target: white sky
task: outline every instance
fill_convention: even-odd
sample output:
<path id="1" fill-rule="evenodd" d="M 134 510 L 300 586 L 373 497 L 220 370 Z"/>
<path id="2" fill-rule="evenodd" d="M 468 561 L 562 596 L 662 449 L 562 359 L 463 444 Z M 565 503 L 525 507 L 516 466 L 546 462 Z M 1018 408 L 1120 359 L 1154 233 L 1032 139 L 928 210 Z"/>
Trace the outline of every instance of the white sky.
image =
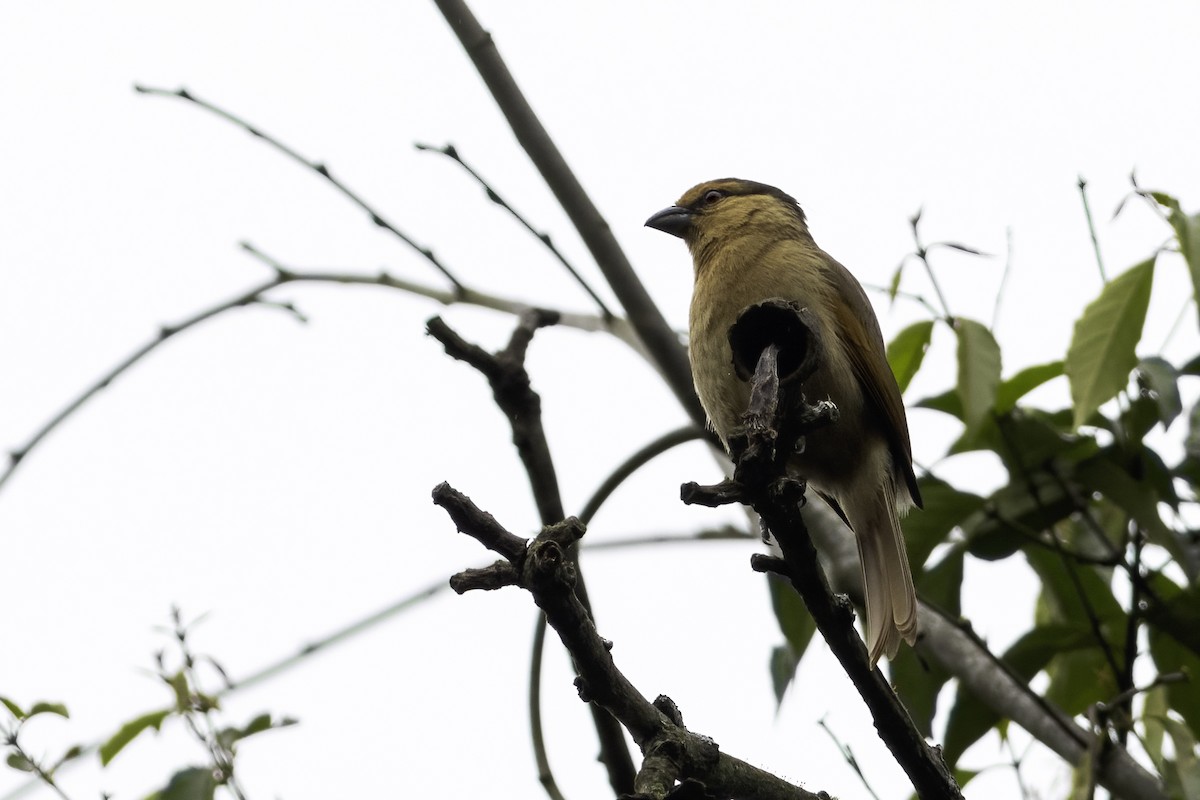
<path id="1" fill-rule="evenodd" d="M 641 227 L 643 220 L 699 180 L 734 175 L 778 184 L 802 201 L 818 241 L 867 283 L 884 284 L 911 243 L 907 218 L 923 206 L 925 240 L 954 239 L 1000 255 L 1012 228 L 1012 271 L 997 328 L 1008 373 L 1064 354 L 1074 320 L 1100 287 L 1074 181 L 1086 175 L 1110 275 L 1143 258 L 1169 235 L 1143 206 L 1109 222 L 1134 167 L 1143 185 L 1175 192 L 1192 211 L 1200 200 L 1196 91 L 1200 10 L 1195 4 L 859 4 L 831 9 L 788 3 L 673 3 L 535 4 L 490 1 L 473 8 L 673 325 L 684 327 L 691 269 L 678 241 Z M 412 150 L 412 142 L 452 143 L 598 285 L 602 282 L 431 2 L 223 2 L 191 5 L 152 2 L 4 4 L 0 16 L 0 447 L 15 448 L 76 393 L 158 330 L 262 280 L 267 271 L 236 247 L 247 239 L 291 266 L 391 272 L 438 286 L 438 275 L 317 178 L 230 125 L 178 101 L 134 95 L 133 82 L 191 91 L 240 114 L 332 170 L 475 287 L 587 312 L 586 296 L 449 161 Z M 422 331 L 433 304 L 384 290 L 314 286 L 281 290 L 311 318 L 308 326 L 262 306 L 225 315 L 174 340 L 109 388 L 38 448 L 0 494 L 0 695 L 67 702 L 72 721 L 40 720 L 27 733 L 36 751 L 92 740 L 168 697 L 146 674 L 171 605 L 209 615 L 194 642 L 239 677 L 458 569 L 489 560 L 429 503 L 429 489 L 447 479 L 518 532 L 537 523 L 504 423 L 474 372 L 445 358 Z M 528 596 L 512 591 L 439 599 L 229 702 L 227 721 L 240 724 L 262 709 L 300 717 L 301 725 L 247 742 L 239 766 L 250 797 L 539 796 L 527 735 L 525 682 L 534 611 Z M 908 794 L 849 685 L 817 644 L 777 717 L 766 672 L 769 649 L 779 641 L 761 580 L 746 568 L 751 543 L 596 553 L 585 566 L 601 629 L 621 666 L 647 696 L 672 695 L 693 729 L 713 736 L 728 752 L 847 799 L 864 793 L 815 720 L 823 717 L 854 748 L 883 800 Z M 614 464 L 684 416 L 644 363 L 608 337 L 553 330 L 539 333 L 530 354 L 568 509 L 576 512 Z M 678 484 L 718 474 L 698 444 L 669 455 L 611 500 L 588 534 L 593 540 L 714 525 L 737 515 L 679 506 Z M 552 764 L 570 800 L 610 797 L 593 758 L 595 740 L 557 649 L 545 679 Z M 200 754 L 178 726 L 134 745 L 110 770 L 80 769 L 62 781 L 72 797 L 141 797 Z M 1032 585 L 1011 596 L 1020 565 L 969 565 L 965 605 L 978 630 L 1002 647 L 1027 623 Z M 954 312 L 990 321 L 1003 261 L 941 255 L 934 262 Z M 1190 290 L 1176 261 L 1163 260 L 1152 302 L 1148 353 L 1162 341 Z M 512 326 L 504 316 L 454 307 L 445 316 L 468 337 L 497 348 Z M 934 461 L 956 432 L 929 411 L 910 415 L 917 461 Z M 947 388 L 955 352 L 941 329 L 910 401 Z M 984 490 L 996 473 L 978 459 L 945 462 L 939 475 Z M 1068 777 L 1035 748 L 1026 779 L 1061 796 Z M 1014 797 L 1012 770 L 996 769 L 972 785 L 973 798 Z M 923 312 L 912 304 L 876 303 L 888 338 Z M 990 738 L 967 759 L 976 768 L 1007 760 Z M 1196 353 L 1192 317 L 1167 356 Z M 911 269 L 903 287 L 933 297 L 924 276 Z M 17 774 L 0 771 L 0 793 L 21 785 Z M 1061 404 L 1061 385 L 1040 395 Z"/>

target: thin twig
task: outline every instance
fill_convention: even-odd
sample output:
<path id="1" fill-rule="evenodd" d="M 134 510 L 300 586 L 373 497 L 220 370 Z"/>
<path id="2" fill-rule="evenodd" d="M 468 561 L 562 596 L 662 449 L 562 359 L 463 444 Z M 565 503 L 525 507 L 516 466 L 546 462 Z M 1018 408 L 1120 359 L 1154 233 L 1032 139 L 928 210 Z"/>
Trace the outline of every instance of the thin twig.
<path id="1" fill-rule="evenodd" d="M 33 785 L 44 785 L 48 787 L 62 800 L 72 800 L 58 784 L 53 774 L 34 757 L 24 749 L 19 740 L 19 727 L 10 732 L 0 732 L 5 734 L 1 743 L 11 749 L 10 766 L 15 761 L 24 765 L 34 776 L 29 782 Z M 17 721 L 19 726 L 21 721 Z"/>
<path id="2" fill-rule="evenodd" d="M 1143 619 L 1140 581 L 1131 581 L 1129 611 L 1125 634 L 1124 665 L 1118 686 L 1124 693 L 1134 689 L 1134 669 L 1138 654 L 1138 641 Z M 1127 525 L 1131 530 L 1133 552 L 1131 570 L 1140 573 L 1142 562 L 1143 549 L 1146 539 L 1143 533 L 1129 520 Z M 1125 717 L 1122 724 L 1117 728 L 1118 740 L 1122 746 L 1126 746 L 1133 719 L 1132 695 L 1122 707 Z"/>
<path id="3" fill-rule="evenodd" d="M 716 541 L 760 542 L 760 537 L 731 525 L 713 529 L 708 529 L 686 535 L 670 534 L 644 535 L 582 543 L 581 550 L 591 552 L 626 549 L 634 547 L 668 545 L 688 545 Z"/>
<path id="4" fill-rule="evenodd" d="M 826 722 L 824 716 L 816 722 L 822 728 L 832 740 L 846 762 L 857 775 L 868 793 L 876 800 L 879 798 L 861 768 L 852 750 L 849 746 L 842 743 Z"/>
<path id="5" fill-rule="evenodd" d="M 1097 266 L 1102 282 L 1107 285 L 1108 281 L 1092 213 L 1086 190 L 1087 180 L 1080 174 L 1077 183 L 1095 256 Z"/>
<path id="6" fill-rule="evenodd" d="M 1181 328 L 1184 320 L 1194 301 L 1193 296 L 1187 296 L 1182 303 L 1180 310 L 1168 332 L 1164 338 L 1161 344 L 1155 352 L 1160 353 L 1165 353 L 1167 347 L 1176 334 Z"/>
<path id="7" fill-rule="evenodd" d="M 633 454 L 618 466 L 601 484 L 586 503 L 578 516 L 586 524 L 588 525 L 601 506 L 624 481 L 640 468 L 659 455 L 681 444 L 695 440 L 705 438 L 705 433 L 693 426 L 689 425 L 662 435 Z"/>
<path id="8" fill-rule="evenodd" d="M 541 697 L 542 657 L 547 626 L 544 615 L 539 615 L 532 644 L 529 696 L 530 704 L 531 732 L 540 781 L 552 799 L 561 797 L 546 756 L 541 711 Z M 605 480 L 578 516 L 586 526 L 609 495 L 618 487 L 623 480 L 652 458 L 676 445 L 700 437 L 699 432 L 691 425 L 664 435 L 633 455 Z"/>
<path id="9" fill-rule="evenodd" d="M 226 679 L 225 686 L 212 695 L 217 699 L 223 699 L 270 680 L 299 666 L 316 654 L 362 634 L 450 588 L 444 578 L 404 597 L 385 608 L 350 623 L 321 638 L 313 640 L 292 653 L 269 664 L 239 680 Z M 0 796 L 0 800 L 17 800 L 36 787 L 37 781 L 31 781 L 6 794 Z M 95 752 L 108 737 L 103 740 L 95 741 L 80 747 L 80 755 Z M 59 770 L 73 769 L 82 760 L 77 758 L 64 764 Z M 154 709 L 160 711 L 171 709 Z"/>
<path id="10" fill-rule="evenodd" d="M 1151 208 L 1159 217 L 1165 223 L 1170 224 L 1170 220 L 1169 216 L 1163 209 L 1157 198 L 1154 197 L 1152 192 L 1141 187 L 1136 177 L 1136 172 L 1131 172 L 1130 177 L 1131 184 L 1134 188 L 1134 194 L 1140 197 L 1148 203 Z"/>
<path id="11" fill-rule="evenodd" d="M 461 158 L 455 146 L 448 144 L 442 147 L 418 143 L 414 146 L 421 151 L 438 153 L 451 159 L 470 175 L 484 190 L 489 200 L 503 208 L 547 248 L 596 304 L 604 318 L 613 319 L 614 315 L 599 296 L 553 243 L 549 234 L 543 231 L 539 231 L 523 216 L 518 212 L 481 176 Z"/>
<path id="12" fill-rule="evenodd" d="M 530 728 L 539 781 L 551 800 L 565 800 L 557 783 L 549 763 L 543 730 L 541 707 L 541 679 L 545 637 L 547 626 L 545 615 L 539 611 L 537 617 L 531 657 L 530 670 L 529 700 Z"/>
<path id="13" fill-rule="evenodd" d="M 189 102 L 241 128 L 253 136 L 259 138 L 293 160 L 321 176 L 352 202 L 366 212 L 374 224 L 389 231 L 406 245 L 423 257 L 453 285 L 457 291 L 465 291 L 465 287 L 435 255 L 431 249 L 421 245 L 389 221 L 377 210 L 340 180 L 333 175 L 326 164 L 309 160 L 294 149 L 238 116 L 208 101 L 200 99 L 185 88 L 172 90 L 135 84 L 135 91 L 144 94 L 178 98 Z"/>
<path id="14" fill-rule="evenodd" d="M 573 571 L 565 555 L 566 547 L 583 533 L 583 525 L 575 518 L 556 526 L 547 526 L 524 551 L 509 560 L 519 576 L 518 584 L 529 592 L 570 653 L 579 671 L 577 685 L 582 698 L 607 710 L 624 726 L 647 757 L 665 747 L 688 776 L 701 780 L 711 792 L 723 797 L 755 797 L 764 800 L 819 800 L 818 796 L 720 751 L 712 740 L 695 734 L 680 726 L 677 714 L 669 715 L 662 710 L 663 703 L 651 704 L 617 667 L 611 655 L 612 643 L 601 638 L 591 618 L 573 590 Z M 524 541 L 512 534 L 495 538 L 489 529 L 494 521 L 463 494 L 444 483 L 433 489 L 434 502 L 448 512 L 459 530 L 498 552 L 513 552 L 515 541 Z"/>
<path id="15" fill-rule="evenodd" d="M 501 56 L 491 35 L 484 30 L 464 0 L 435 0 L 436 4 L 478 71 L 518 140 L 568 216 L 620 302 L 667 384 L 695 424 L 703 428 L 706 418 L 695 393 L 686 350 L 640 281 L 606 221 L 580 183 L 524 96 Z"/>
<path id="16" fill-rule="evenodd" d="M 1081 764 L 1089 737 L 1064 713 L 1029 687 L 1025 678 L 1017 674 L 993 653 L 966 621 L 957 616 L 950 617 L 934 606 L 919 600 L 921 635 L 915 647 L 920 656 L 953 674 L 965 689 L 996 714 L 1013 721 L 1071 765 Z M 851 537 L 846 536 L 844 523 L 830 510 L 816 504 L 808 509 L 809 528 L 823 555 L 828 557 L 836 589 L 862 600 L 863 590 L 856 547 Z M 1116 797 L 1125 800 L 1167 800 L 1156 776 L 1134 760 L 1124 748 L 1115 748 L 1102 766 L 1101 783 Z"/>
<path id="17" fill-rule="evenodd" d="M 531 309 L 527 303 L 474 290 L 448 291 L 395 277 L 386 272 L 374 274 L 354 274 L 332 271 L 302 271 L 285 266 L 250 243 L 242 243 L 244 251 L 266 264 L 275 272 L 275 276 L 176 323 L 162 326 L 154 338 L 140 346 L 80 392 L 38 429 L 20 446 L 10 451 L 8 465 L 0 474 L 1 490 L 25 458 L 50 434 L 100 392 L 174 336 L 233 309 L 256 305 L 283 309 L 303 320 L 294 308 L 264 298 L 264 294 L 287 284 L 310 283 L 380 286 L 427 298 L 444 305 L 463 304 L 481 307 L 518 315 Z M 560 325 L 591 332 L 609 332 L 645 356 L 645 351 L 628 322 L 622 319 L 606 320 L 600 316 L 557 311 Z"/>
<path id="18" fill-rule="evenodd" d="M 414 591 L 382 609 L 354 621 L 320 638 L 315 639 L 303 645 L 294 653 L 269 664 L 239 680 L 230 681 L 227 687 L 216 694 L 219 699 L 265 682 L 293 669 L 319 652 L 324 652 L 335 646 L 367 632 L 422 603 L 450 587 L 443 579 Z"/>
<path id="19" fill-rule="evenodd" d="M 919 230 L 919 224 L 922 213 L 920 209 L 909 219 L 916 247 L 915 256 L 923 265 L 942 307 L 944 319 L 949 319 L 953 318 L 944 294 L 928 260 L 929 249 L 922 243 Z"/>
<path id="20" fill-rule="evenodd" d="M 541 714 L 541 699 L 542 657 L 547 627 L 544 615 L 539 615 L 533 639 L 530 669 L 530 703 L 531 731 L 540 780 L 552 799 L 560 797 L 559 791 L 550 768 L 546 755 Z M 620 465 L 602 484 L 585 505 L 578 518 L 586 525 L 613 491 L 632 473 L 659 454 L 679 444 L 698 438 L 702 435 L 694 426 L 688 426 L 668 433 L 641 449 Z"/>
<path id="21" fill-rule="evenodd" d="M 1018 755 L 1013 745 L 1011 736 L 1003 736 L 1003 742 L 1009 752 L 1011 762 L 1016 780 L 1023 800 L 1032 800 L 1032 795 L 1024 780 L 1021 770 L 1023 760 L 1023 756 Z"/>
<path id="22" fill-rule="evenodd" d="M 1006 249 L 1005 262 L 999 285 L 997 289 L 993 310 L 992 319 L 989 328 L 994 334 L 997 324 L 1000 310 L 1010 274 L 1012 265 L 1012 229 L 1010 225 L 1006 230 Z"/>
<path id="23" fill-rule="evenodd" d="M 930 301 L 922 295 L 904 290 L 899 289 L 894 292 L 895 296 L 904 298 L 917 303 L 926 309 L 934 319 L 944 319 L 944 317 Z M 864 288 L 873 291 L 888 295 L 892 295 L 891 289 L 877 284 L 863 283 Z M 910 254 L 905 258 L 914 257 L 914 256 Z"/>
<path id="24" fill-rule="evenodd" d="M 1108 664 L 1113 673 L 1114 682 L 1120 683 L 1122 672 L 1110 643 L 1103 633 L 1101 621 L 1084 588 L 1076 570 L 1076 562 L 1071 556 L 1054 527 L 1050 526 L 1046 531 L 1049 543 L 1066 571 L 1067 576 L 1089 622 L 1092 633 Z M 1037 482 L 1032 472 L 1021 457 L 1021 452 L 1012 440 L 1010 431 L 1005 419 L 997 418 L 997 427 L 1003 444 L 1015 461 L 1019 473 L 1018 477 L 1025 482 L 1027 491 L 1040 511 L 1046 508 Z M 1064 481 L 1053 468 L 1048 468 L 1050 473 L 1060 481 Z"/>
<path id="25" fill-rule="evenodd" d="M 542 422 L 540 398 L 533 389 L 524 362 L 526 351 L 537 328 L 555 323 L 557 317 L 552 313 L 534 309 L 522 314 L 507 346 L 495 355 L 464 340 L 439 317 L 428 320 L 427 331 L 442 343 L 448 355 L 471 365 L 488 379 L 496 403 L 509 421 L 514 445 L 524 466 L 543 525 L 558 524 L 565 516 L 555 470 Z M 617 793 L 632 792 L 636 773 L 619 724 L 601 707 L 592 704 L 590 708 L 600 744 L 601 759 L 608 771 L 610 783 Z M 575 570 L 574 593 L 590 615 L 592 609 L 578 560 L 577 540 L 566 547 L 566 556 Z"/>
<path id="26" fill-rule="evenodd" d="M 163 326 L 156 337 L 140 347 L 87 387 L 34 433 L 26 443 L 10 452 L 10 464 L 0 475 L 0 489 L 6 483 L 23 459 L 55 429 L 113 381 L 175 335 L 229 310 L 250 305 L 258 301 L 263 293 L 288 282 L 286 278 L 278 275 L 226 300 L 204 310 L 172 326 Z"/>

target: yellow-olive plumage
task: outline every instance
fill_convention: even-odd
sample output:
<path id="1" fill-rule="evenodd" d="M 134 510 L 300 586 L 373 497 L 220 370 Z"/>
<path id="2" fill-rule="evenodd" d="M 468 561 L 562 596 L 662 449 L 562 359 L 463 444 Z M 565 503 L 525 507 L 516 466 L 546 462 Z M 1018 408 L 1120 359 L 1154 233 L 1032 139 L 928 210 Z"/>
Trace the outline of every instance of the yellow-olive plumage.
<path id="1" fill-rule="evenodd" d="M 727 332 L 744 308 L 773 296 L 798 302 L 812 311 L 825 348 L 820 368 L 804 385 L 809 401 L 829 399 L 839 408 L 840 422 L 809 435 L 804 452 L 793 458 L 790 468 L 841 509 L 857 537 L 865 594 L 867 642 L 872 665 L 884 654 L 894 658 L 902 638 L 912 645 L 917 633 L 917 603 L 898 515 L 921 501 L 911 463 L 911 448 L 902 397 L 887 361 L 879 324 L 863 289 L 851 273 L 817 246 L 808 230 L 803 211 L 792 197 L 773 187 L 751 181 L 724 179 L 699 184 L 686 192 L 677 204 L 654 215 L 645 224 L 683 238 L 693 256 L 694 288 L 689 320 L 690 358 L 696 391 L 715 431 L 724 441 L 740 423 L 749 401 L 749 385 L 735 373 Z"/>

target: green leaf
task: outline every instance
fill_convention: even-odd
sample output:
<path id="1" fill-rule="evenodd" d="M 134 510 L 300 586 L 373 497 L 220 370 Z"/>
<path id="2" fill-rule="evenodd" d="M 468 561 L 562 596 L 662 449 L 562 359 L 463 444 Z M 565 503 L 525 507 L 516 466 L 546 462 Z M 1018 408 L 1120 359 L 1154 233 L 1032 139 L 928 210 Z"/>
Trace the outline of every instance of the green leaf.
<path id="1" fill-rule="evenodd" d="M 972 247 L 956 242 L 934 242 L 927 247 L 927 251 L 939 247 L 945 247 L 969 254 L 984 257 L 990 257 L 990 254 L 984 252 Z"/>
<path id="2" fill-rule="evenodd" d="M 990 450 L 1001 458 L 1012 479 L 1022 479 L 1030 472 L 1039 469 L 1052 458 L 1073 462 L 1094 453 L 1097 448 L 1094 437 L 1070 432 L 1056 416 L 1034 408 L 1015 408 L 1006 414 L 991 416 L 973 438 L 969 439 L 964 435 L 951 446 L 950 453 L 955 454 L 972 450 Z"/>
<path id="3" fill-rule="evenodd" d="M 898 293 L 904 267 L 906 260 L 902 260 L 896 269 L 889 284 L 888 290 L 889 300 L 893 303 Z"/>
<path id="4" fill-rule="evenodd" d="M 1200 458 L 1200 402 L 1196 402 L 1189 413 L 1189 430 L 1184 442 L 1185 451 L 1191 456 Z"/>
<path id="5" fill-rule="evenodd" d="M 952 771 L 955 779 L 960 789 L 965 788 L 970 781 L 980 773 L 980 771 L 961 768 L 956 766 Z"/>
<path id="6" fill-rule="evenodd" d="M 1137 474 L 1141 474 L 1157 494 L 1159 501 L 1167 504 L 1174 510 L 1178 511 L 1180 501 L 1172 473 L 1160 456 L 1156 451 L 1143 444 L 1141 452 L 1137 456 L 1139 461 Z"/>
<path id="7" fill-rule="evenodd" d="M 785 647 L 790 653 L 791 670 L 786 672 L 787 660 L 773 652 L 770 664 L 777 704 L 782 702 L 782 698 L 795 675 L 795 671 L 816 629 L 816 624 L 796 590 L 785 579 L 773 574 L 768 574 L 767 579 L 772 605 L 777 621 L 786 641 Z"/>
<path id="8" fill-rule="evenodd" d="M 191 707 L 191 702 L 192 698 L 187 676 L 184 671 L 181 670 L 174 675 L 169 677 L 163 677 L 163 679 L 172 690 L 175 696 L 175 710 L 182 712 L 188 711 Z"/>
<path id="9" fill-rule="evenodd" d="M 18 704 L 6 697 L 0 696 L 0 704 L 3 704 L 14 717 L 19 720 L 23 720 L 27 715 Z"/>
<path id="10" fill-rule="evenodd" d="M 235 743 L 258 733 L 295 724 L 295 720 L 288 718 L 283 718 L 274 722 L 269 713 L 262 713 L 252 719 L 250 723 L 241 728 L 231 727 L 223 729 L 217 734 L 222 745 L 228 749 L 232 748 Z"/>
<path id="11" fill-rule="evenodd" d="M 889 663 L 890 679 L 918 729 L 926 737 L 932 736 L 932 725 L 941 688 L 953 676 L 937 663 L 925 663 L 911 648 L 903 648 L 896 658 Z M 956 546 L 941 562 L 917 575 L 916 588 L 921 599 L 932 604 L 954 618 L 960 613 L 960 595 L 963 572 L 963 550 Z"/>
<path id="12" fill-rule="evenodd" d="M 1095 796 L 1095 778 L 1099 773 L 1099 765 L 1095 763 L 1098 748 L 1094 749 L 1089 747 L 1085 749 L 1080 760 L 1073 765 L 1071 779 L 1071 789 L 1065 800 L 1092 800 Z"/>
<path id="13" fill-rule="evenodd" d="M 1171 637 L 1195 656 L 1200 657 L 1200 585 L 1193 585 L 1183 590 L 1160 572 L 1147 576 L 1152 592 L 1147 594 L 1142 614 L 1152 629 L 1157 629 Z"/>
<path id="14" fill-rule="evenodd" d="M 1193 296 L 1200 312 L 1200 214 L 1188 215 L 1184 212 L 1178 200 L 1171 196 L 1161 192 L 1155 192 L 1151 194 L 1157 202 L 1169 209 L 1168 220 L 1175 232 L 1180 252 L 1186 262 L 1193 285 Z"/>
<path id="15" fill-rule="evenodd" d="M 56 771 L 65 763 L 75 759 L 84 754 L 85 748 L 81 745 L 74 745 L 68 749 L 48 771 L 52 773 Z"/>
<path id="16" fill-rule="evenodd" d="M 773 608 L 781 631 L 798 658 L 802 656 L 816 629 L 815 623 L 795 588 L 787 580 L 770 573 L 767 578 Z"/>
<path id="17" fill-rule="evenodd" d="M 933 325 L 931 319 L 912 324 L 900 332 L 887 346 L 887 359 L 895 376 L 901 393 L 905 391 L 921 365 L 931 340 Z"/>
<path id="18" fill-rule="evenodd" d="M 997 388 L 995 409 L 998 414 L 1006 413 L 1014 408 L 1018 400 L 1039 386 L 1064 374 L 1064 362 L 1060 360 L 1044 364 L 1027 367 L 1001 383 Z"/>
<path id="19" fill-rule="evenodd" d="M 951 531 L 969 517 L 983 508 L 985 500 L 981 496 L 958 490 L 941 480 L 929 476 L 918 479 L 918 487 L 925 503 L 925 510 L 911 512 L 902 522 L 908 556 L 914 573 L 920 569 L 936 546 L 946 540 Z"/>
<path id="20" fill-rule="evenodd" d="M 13 752 L 8 755 L 6 759 L 8 766 L 16 770 L 27 772 L 33 772 L 37 769 L 26 757 L 18 753 Z"/>
<path id="21" fill-rule="evenodd" d="M 960 545 L 955 545 L 939 563 L 921 572 L 916 581 L 916 588 L 921 599 L 932 604 L 952 618 L 961 615 L 961 590 L 963 578 L 965 549 Z"/>
<path id="22" fill-rule="evenodd" d="M 107 765 L 127 745 L 142 732 L 149 728 L 160 730 L 163 722 L 172 712 L 172 710 L 163 710 L 145 714 L 126 723 L 111 737 L 99 747 L 99 752 L 102 765 Z"/>
<path id="23" fill-rule="evenodd" d="M 1178 387 L 1178 373 L 1172 365 L 1163 358 L 1155 356 L 1142 359 L 1138 366 L 1139 382 L 1155 401 L 1158 408 L 1158 416 L 1164 430 L 1168 429 L 1173 421 L 1182 412 L 1182 403 Z"/>
<path id="24" fill-rule="evenodd" d="M 1176 754 L 1173 775 L 1179 791 L 1178 796 L 1190 800 L 1200 797 L 1200 760 L 1197 756 L 1195 738 L 1188 726 L 1169 717 L 1164 717 L 1162 721 L 1173 741 Z"/>
<path id="25" fill-rule="evenodd" d="M 1042 594 L 1047 603 L 1051 622 L 1090 628 L 1090 619 L 1094 617 L 1107 641 L 1122 644 L 1128 620 L 1125 612 L 1112 593 L 1110 569 L 1075 562 L 1053 551 L 1041 547 L 1029 549 L 1024 555 L 1042 581 Z"/>
<path id="26" fill-rule="evenodd" d="M 1197 355 L 1180 367 L 1179 372 L 1182 375 L 1200 376 L 1200 355 Z"/>
<path id="27" fill-rule="evenodd" d="M 1160 685 L 1146 692 L 1142 718 L 1144 729 L 1143 744 L 1155 767 L 1161 771 L 1163 759 L 1162 744 L 1165 733 L 1165 728 L 1161 718 L 1166 717 L 1168 709 L 1168 702 L 1165 687 Z"/>
<path id="28" fill-rule="evenodd" d="M 942 412 L 961 420 L 964 418 L 962 401 L 957 389 L 951 389 L 941 394 L 917 401 L 913 406 L 921 408 L 925 408 Z"/>
<path id="29" fill-rule="evenodd" d="M 1100 647 L 1088 647 L 1083 649 L 1057 654 L 1047 668 L 1051 680 L 1044 697 L 1049 701 L 1057 705 L 1070 715 L 1083 713 L 1092 704 L 1109 700 L 1120 692 L 1117 678 Z"/>
<path id="30" fill-rule="evenodd" d="M 1012 555 L 1041 531 L 1070 516 L 1076 509 L 1075 500 L 1064 488 L 1060 480 L 1044 472 L 1036 472 L 1023 481 L 1015 481 L 1000 488 L 989 497 L 986 507 L 962 523 L 970 554 L 985 560 L 998 560 Z"/>
<path id="31" fill-rule="evenodd" d="M 1117 462 L 1119 455 L 1111 448 L 1107 448 L 1094 456 L 1080 463 L 1075 470 L 1075 476 L 1085 487 L 1100 494 L 1129 513 L 1142 529 L 1146 531 L 1150 541 L 1166 549 L 1177 559 L 1183 558 L 1179 540 L 1175 533 L 1167 527 L 1158 511 L 1159 498 L 1152 484 L 1142 476 L 1133 476 Z"/>
<path id="32" fill-rule="evenodd" d="M 994 407 L 1001 373 L 1001 356 L 1000 349 L 990 331 L 980 323 L 966 318 L 958 318 L 955 322 L 955 329 L 958 336 L 958 374 L 957 389 L 962 402 L 966 431 L 965 436 L 969 436 L 979 429 Z"/>
<path id="33" fill-rule="evenodd" d="M 770 670 L 777 709 L 781 706 L 783 699 L 790 684 L 794 678 L 798 665 L 798 660 L 789 645 L 784 644 L 773 647 L 770 658 Z"/>
<path id="34" fill-rule="evenodd" d="M 1097 409 L 1127 385 L 1130 372 L 1138 364 L 1135 351 L 1140 338 L 1147 311 L 1153 280 L 1155 258 L 1151 257 L 1109 282 L 1096 300 L 1089 305 L 1075 325 L 1065 364 L 1075 410 L 1074 427 L 1084 424 Z"/>
<path id="35" fill-rule="evenodd" d="M 53 703 L 42 701 L 34 704 L 29 711 L 27 716 L 32 717 L 39 714 L 46 713 L 56 714 L 65 718 L 69 718 L 69 714 L 65 705 L 60 703 Z"/>
<path id="36" fill-rule="evenodd" d="M 150 796 L 145 800 L 213 800 L 217 784 L 211 768 L 199 767 L 191 767 L 175 773 L 166 787 Z"/>
<path id="37" fill-rule="evenodd" d="M 1088 638 L 1086 634 L 1071 626 L 1042 626 L 1025 633 L 1002 657 L 1015 676 L 1026 683 L 1045 667 L 1056 654 L 1082 645 Z M 965 750 L 995 726 L 1001 724 L 1001 717 L 982 702 L 965 687 L 960 685 L 948 719 L 944 745 L 944 756 L 947 764 L 955 764 Z"/>
<path id="38" fill-rule="evenodd" d="M 952 675 L 936 661 L 923 661 L 912 648 L 902 647 L 898 655 L 888 663 L 890 681 L 917 728 L 924 737 L 933 737 L 933 721 L 936 715 L 937 703 L 940 692 Z"/>
<path id="39" fill-rule="evenodd" d="M 1188 680 L 1167 684 L 1163 687 L 1171 709 L 1180 714 L 1189 725 L 1200 731 L 1200 656 L 1185 647 L 1161 629 L 1151 626 L 1149 634 L 1150 652 L 1159 674 L 1183 673 Z M 1196 598 L 1193 590 L 1191 599 Z"/>

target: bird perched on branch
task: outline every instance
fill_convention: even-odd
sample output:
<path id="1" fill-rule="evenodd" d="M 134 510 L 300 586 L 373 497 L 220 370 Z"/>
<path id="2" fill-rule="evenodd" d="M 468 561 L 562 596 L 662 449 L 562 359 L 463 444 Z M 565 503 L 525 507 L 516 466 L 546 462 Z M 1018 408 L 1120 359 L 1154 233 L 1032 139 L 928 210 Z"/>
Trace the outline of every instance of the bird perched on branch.
<path id="1" fill-rule="evenodd" d="M 824 346 L 820 368 L 803 385 L 809 400 L 831 400 L 839 410 L 839 422 L 809 434 L 803 452 L 793 457 L 788 467 L 840 510 L 857 537 L 865 595 L 867 641 L 872 666 L 884 654 L 894 658 L 902 638 L 912 645 L 917 634 L 917 602 L 898 515 L 921 501 L 911 462 L 911 446 L 901 394 L 887 360 L 878 321 L 862 288 L 850 272 L 815 244 L 797 201 L 775 187 L 746 180 L 724 179 L 702 183 L 688 190 L 675 205 L 652 215 L 645 225 L 684 239 L 694 260 L 694 289 L 689 318 L 690 358 L 695 388 L 713 428 L 726 443 L 749 405 L 749 384 L 736 374 L 727 333 L 744 308 L 769 298 L 781 298 L 809 308 Z"/>

